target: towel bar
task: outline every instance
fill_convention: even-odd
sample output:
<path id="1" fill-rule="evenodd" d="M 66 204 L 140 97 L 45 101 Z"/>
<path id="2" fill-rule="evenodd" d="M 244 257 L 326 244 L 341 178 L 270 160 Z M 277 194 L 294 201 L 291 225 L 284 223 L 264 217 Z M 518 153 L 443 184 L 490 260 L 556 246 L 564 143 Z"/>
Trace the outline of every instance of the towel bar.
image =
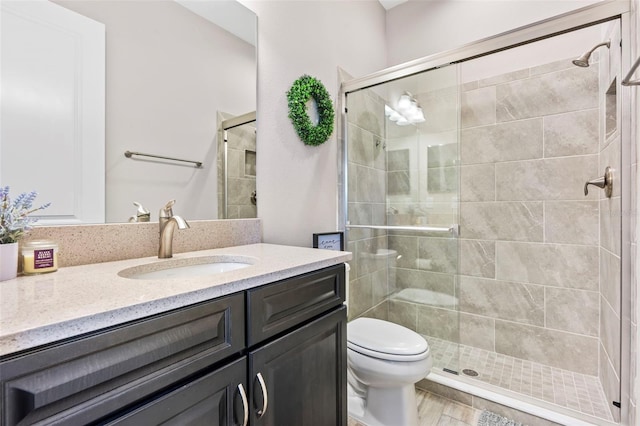
<path id="1" fill-rule="evenodd" d="M 138 156 L 142 156 L 156 158 L 183 162 L 192 163 L 194 164 L 196 168 L 202 168 L 202 162 L 187 160 L 170 157 L 162 156 L 151 154 L 136 152 L 128 151 L 128 150 L 124 152 L 125 157 L 130 158 L 134 155 Z"/>

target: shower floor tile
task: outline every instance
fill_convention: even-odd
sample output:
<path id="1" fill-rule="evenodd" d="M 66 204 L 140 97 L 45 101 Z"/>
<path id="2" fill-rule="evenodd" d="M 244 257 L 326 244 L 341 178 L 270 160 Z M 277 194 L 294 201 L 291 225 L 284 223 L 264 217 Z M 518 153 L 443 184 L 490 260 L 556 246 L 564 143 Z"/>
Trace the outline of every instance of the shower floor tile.
<path id="1" fill-rule="evenodd" d="M 431 349 L 434 368 L 454 370 L 470 378 L 494 385 L 538 399 L 606 420 L 613 421 L 604 393 L 598 378 L 500 354 L 478 348 L 467 346 L 428 336 L 424 336 L 427 340 Z M 464 373 L 465 369 L 476 371 L 478 375 L 474 377 Z"/>

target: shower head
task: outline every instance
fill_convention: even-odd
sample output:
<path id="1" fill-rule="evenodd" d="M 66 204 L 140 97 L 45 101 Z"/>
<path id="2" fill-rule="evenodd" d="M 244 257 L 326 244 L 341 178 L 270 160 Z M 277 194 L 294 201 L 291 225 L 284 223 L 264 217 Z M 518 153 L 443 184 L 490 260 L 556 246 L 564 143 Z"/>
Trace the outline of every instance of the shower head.
<path id="1" fill-rule="evenodd" d="M 573 64 L 580 67 L 589 67 L 589 60 L 591 55 L 598 47 L 605 46 L 610 49 L 610 40 L 607 41 L 599 44 L 595 46 L 591 49 L 579 57 L 572 61 Z"/>
<path id="2" fill-rule="evenodd" d="M 573 64 L 580 67 L 589 67 L 589 62 L 588 62 L 591 51 L 586 54 L 584 54 L 578 58 L 572 61 Z"/>

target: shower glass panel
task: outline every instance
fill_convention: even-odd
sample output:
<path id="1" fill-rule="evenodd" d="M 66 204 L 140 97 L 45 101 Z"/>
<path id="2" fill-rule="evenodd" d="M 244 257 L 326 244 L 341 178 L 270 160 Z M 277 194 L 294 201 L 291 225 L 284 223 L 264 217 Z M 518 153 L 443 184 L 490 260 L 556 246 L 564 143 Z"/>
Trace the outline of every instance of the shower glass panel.
<path id="1" fill-rule="evenodd" d="M 458 267 L 458 249 L 457 226 L 459 214 L 459 189 L 458 141 L 459 101 L 457 66 L 450 66 L 411 76 L 347 94 L 347 144 L 346 148 L 348 181 L 347 200 L 347 249 L 354 253 L 350 274 L 349 319 L 363 316 L 384 319 L 404 326 L 424 336 L 432 348 L 434 368 L 457 373 L 459 332 L 458 297 L 455 290 Z"/>
<path id="2" fill-rule="evenodd" d="M 461 368 L 477 370 L 477 380 L 591 416 L 618 422 L 620 413 L 611 401 L 620 401 L 620 172 L 611 199 L 593 185 L 585 195 L 584 183 L 603 175 L 607 166 L 620 171 L 620 130 L 616 93 L 620 64 L 620 21 L 612 21 L 461 63 L 460 188 L 461 263 L 458 290 L 461 325 Z M 602 43 L 591 55 L 589 67 L 573 65 L 572 60 Z"/>
<path id="3" fill-rule="evenodd" d="M 348 249 L 354 253 L 349 294 L 350 319 L 360 316 L 376 317 L 401 324 L 426 336 L 435 365 L 429 377 L 438 383 L 468 385 L 520 399 L 546 409 L 597 424 L 620 421 L 621 377 L 621 134 L 622 130 L 620 21 L 612 20 L 486 55 L 473 51 L 472 59 L 456 59 L 456 64 L 403 76 L 393 69 L 384 83 L 374 74 L 371 86 L 346 93 L 346 222 Z M 591 185 L 585 194 L 585 183 L 602 177 L 609 166 L 614 172 L 612 194 Z M 402 126 L 405 100 L 422 108 L 424 119 Z M 459 224 L 459 233 L 445 232 L 451 224 Z M 572 62 L 592 50 L 586 62 Z M 366 87 L 365 79 L 350 86 Z M 417 385 L 430 390 L 428 380 Z"/>

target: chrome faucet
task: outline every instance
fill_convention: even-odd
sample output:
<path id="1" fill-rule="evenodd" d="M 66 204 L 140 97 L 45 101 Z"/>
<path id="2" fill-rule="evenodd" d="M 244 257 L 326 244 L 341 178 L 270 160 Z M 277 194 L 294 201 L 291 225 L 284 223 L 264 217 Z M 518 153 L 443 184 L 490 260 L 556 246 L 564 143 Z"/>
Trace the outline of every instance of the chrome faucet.
<path id="1" fill-rule="evenodd" d="M 137 202 L 132 203 L 137 207 L 137 211 L 136 215 L 132 216 L 129 218 L 129 222 L 149 222 L 150 220 L 150 212 L 139 203 Z"/>
<path id="2" fill-rule="evenodd" d="M 181 217 L 173 214 L 172 207 L 175 203 L 175 200 L 170 200 L 159 212 L 159 227 L 160 231 L 159 244 L 158 258 L 172 258 L 172 249 L 173 235 L 176 228 L 181 229 L 186 229 L 190 227 L 188 223 Z"/>

